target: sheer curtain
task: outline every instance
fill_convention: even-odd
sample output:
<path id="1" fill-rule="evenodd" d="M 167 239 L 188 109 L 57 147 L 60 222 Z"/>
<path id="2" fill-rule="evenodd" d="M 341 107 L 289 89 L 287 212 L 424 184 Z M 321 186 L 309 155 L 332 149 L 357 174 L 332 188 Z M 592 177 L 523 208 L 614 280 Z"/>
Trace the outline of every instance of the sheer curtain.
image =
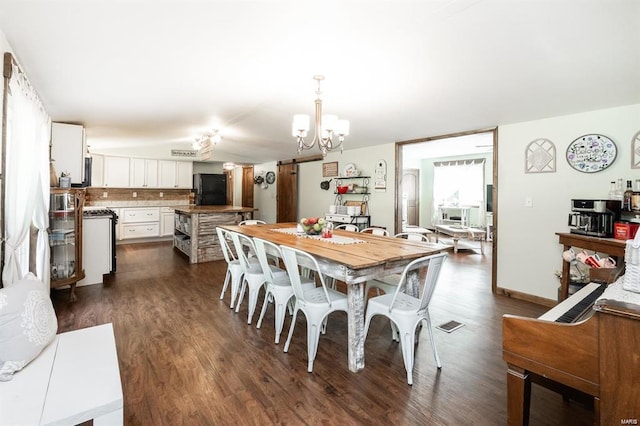
<path id="1" fill-rule="evenodd" d="M 36 276 L 46 284 L 49 285 L 49 250 L 47 229 L 48 225 L 49 191 L 49 169 L 48 148 L 50 137 L 50 119 L 26 77 L 14 63 L 8 85 L 7 98 L 7 110 L 5 183 L 5 265 L 2 276 L 3 285 L 8 286 L 20 279 L 29 271 L 29 244 L 30 228 L 32 224 L 38 229 L 36 247 Z"/>
<path id="2" fill-rule="evenodd" d="M 477 211 L 477 216 L 472 214 L 471 220 L 475 220 L 474 225 L 484 226 L 485 209 L 485 192 L 484 159 L 475 159 L 471 160 L 465 160 L 438 162 L 434 162 L 433 199 L 433 214 L 432 223 L 438 223 L 440 208 L 469 208 Z"/>

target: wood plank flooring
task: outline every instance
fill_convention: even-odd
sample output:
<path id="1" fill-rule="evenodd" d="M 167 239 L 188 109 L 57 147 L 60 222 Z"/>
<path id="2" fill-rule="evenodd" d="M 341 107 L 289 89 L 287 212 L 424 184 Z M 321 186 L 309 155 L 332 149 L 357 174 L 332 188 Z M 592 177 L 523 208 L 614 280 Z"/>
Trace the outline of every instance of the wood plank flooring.
<path id="1" fill-rule="evenodd" d="M 339 424 L 506 425 L 506 366 L 502 360 L 501 319 L 504 312 L 536 317 L 549 308 L 490 294 L 490 248 L 484 256 L 475 251 L 461 251 L 448 257 L 432 301 L 431 315 L 434 326 L 452 320 L 464 323 L 463 327 L 450 334 L 435 329 L 434 333 L 443 368 L 437 371 L 426 329 L 422 331 L 416 354 L 413 386 L 407 385 L 400 347 L 390 339 L 389 325 L 382 317 L 374 319 L 365 346 L 366 368 L 356 375 L 348 370 L 346 316 L 342 313 L 331 314 L 326 335 L 321 336 L 313 373 L 307 373 L 306 334 L 303 315 L 299 319 L 289 353 L 282 352 L 291 317 L 287 316 L 280 344 L 274 345 L 273 306 L 269 309 L 261 329 L 255 327 L 262 301 L 262 294 L 252 326 L 247 324 L 246 297 L 239 313 L 230 310 L 228 293 L 223 301 L 219 300 L 226 264 L 222 261 L 192 265 L 168 243 L 117 245 L 118 271 L 102 285 L 78 287 L 78 301 L 70 304 L 68 290 L 55 290 L 52 295 L 62 332 L 110 322 L 114 325 L 124 396 L 125 425 L 312 424 Z M 533 384 L 530 425 L 593 425 L 593 412 L 578 402 L 565 403 L 559 395 Z"/>

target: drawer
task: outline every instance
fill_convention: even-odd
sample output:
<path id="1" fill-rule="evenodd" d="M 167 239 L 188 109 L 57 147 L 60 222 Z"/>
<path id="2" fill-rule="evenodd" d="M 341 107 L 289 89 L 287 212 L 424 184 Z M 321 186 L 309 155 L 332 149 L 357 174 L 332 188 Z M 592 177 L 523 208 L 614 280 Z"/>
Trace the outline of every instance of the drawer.
<path id="1" fill-rule="evenodd" d="M 124 224 L 122 228 L 122 232 L 121 237 L 123 239 L 138 238 L 149 237 L 156 237 L 160 236 L 159 227 L 159 222 L 153 223 L 129 224 Z"/>
<path id="2" fill-rule="evenodd" d="M 130 223 L 151 222 L 158 222 L 160 217 L 159 208 L 155 207 L 153 208 L 122 208 L 122 224 Z"/>

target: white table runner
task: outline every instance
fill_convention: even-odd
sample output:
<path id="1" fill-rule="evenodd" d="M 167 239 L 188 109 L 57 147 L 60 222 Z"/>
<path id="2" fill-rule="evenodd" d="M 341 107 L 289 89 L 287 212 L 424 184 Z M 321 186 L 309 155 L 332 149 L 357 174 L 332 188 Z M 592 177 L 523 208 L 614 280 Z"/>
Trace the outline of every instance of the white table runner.
<path id="1" fill-rule="evenodd" d="M 304 232 L 302 233 L 298 232 L 297 228 L 280 228 L 271 230 L 274 231 L 297 236 L 300 237 L 314 239 L 324 242 L 332 244 L 346 245 L 349 244 L 365 243 L 366 241 L 360 239 L 348 237 L 340 236 L 334 234 L 331 238 L 324 238 L 320 235 L 308 235 Z"/>

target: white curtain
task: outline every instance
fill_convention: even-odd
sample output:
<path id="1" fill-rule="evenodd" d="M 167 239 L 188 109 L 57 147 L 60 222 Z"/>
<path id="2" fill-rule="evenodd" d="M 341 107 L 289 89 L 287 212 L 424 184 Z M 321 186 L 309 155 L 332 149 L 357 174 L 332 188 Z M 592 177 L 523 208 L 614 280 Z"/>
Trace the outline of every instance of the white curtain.
<path id="1" fill-rule="evenodd" d="M 49 249 L 47 232 L 48 224 L 49 192 L 49 173 L 48 150 L 50 135 L 50 119 L 28 81 L 18 67 L 14 66 L 9 85 L 7 115 L 7 123 L 5 203 L 5 265 L 2 278 L 3 286 L 8 286 L 20 279 L 29 271 L 29 245 L 30 227 L 32 223 L 38 230 L 36 253 L 36 269 L 35 273 L 40 280 L 49 286 Z"/>
<path id="2" fill-rule="evenodd" d="M 450 208 L 463 207 L 476 212 L 471 219 L 475 222 L 474 225 L 484 226 L 485 206 L 485 192 L 484 159 L 475 159 L 471 160 L 464 160 L 440 162 L 434 162 L 433 199 L 434 204 L 432 223 L 438 223 L 438 214 L 442 208 Z"/>

